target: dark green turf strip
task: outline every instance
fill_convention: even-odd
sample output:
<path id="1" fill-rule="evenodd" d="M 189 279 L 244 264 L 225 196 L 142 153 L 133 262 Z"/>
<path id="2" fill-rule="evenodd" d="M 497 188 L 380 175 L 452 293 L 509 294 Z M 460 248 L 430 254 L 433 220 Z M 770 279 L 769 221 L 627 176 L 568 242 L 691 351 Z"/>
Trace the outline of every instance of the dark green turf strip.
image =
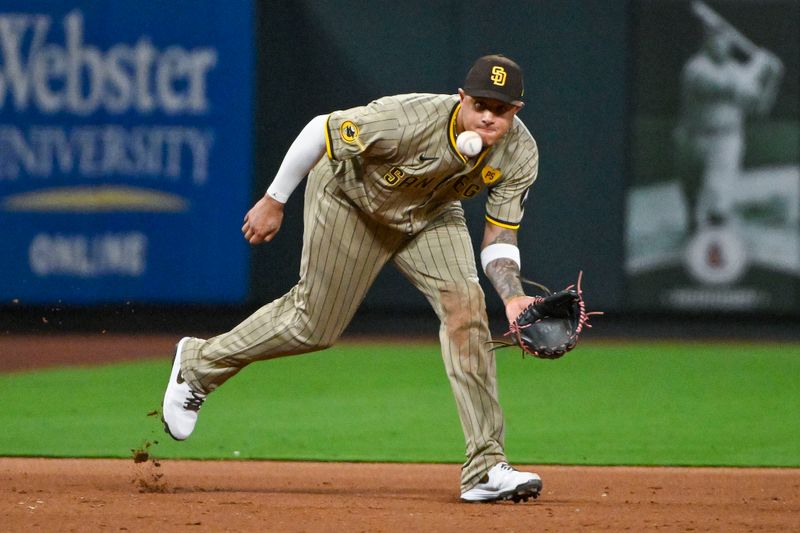
<path id="1" fill-rule="evenodd" d="M 342 345 L 322 353 L 253 364 L 208 398 L 195 433 L 187 442 L 175 443 L 161 431 L 158 417 L 146 415 L 159 407 L 170 362 L 166 361 L 0 375 L 0 455 L 125 457 L 145 442 L 159 441 L 150 448 L 157 457 L 301 459 L 380 461 L 462 462 L 464 445 L 452 397 L 436 345 Z M 559 361 L 522 360 L 511 348 L 497 354 L 501 398 L 507 417 L 506 449 L 511 460 L 518 463 L 788 466 L 800 465 L 800 345 L 621 343 L 586 343 Z"/>

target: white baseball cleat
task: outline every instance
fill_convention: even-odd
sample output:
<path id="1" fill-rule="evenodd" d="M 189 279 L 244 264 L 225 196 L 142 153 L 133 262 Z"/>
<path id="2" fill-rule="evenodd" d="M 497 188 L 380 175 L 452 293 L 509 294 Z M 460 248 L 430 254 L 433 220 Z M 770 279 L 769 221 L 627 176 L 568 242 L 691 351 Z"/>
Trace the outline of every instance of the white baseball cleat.
<path id="1" fill-rule="evenodd" d="M 467 502 L 492 502 L 502 500 L 511 500 L 515 503 L 538 497 L 542 488 L 542 480 L 536 473 L 519 472 L 504 462 L 493 466 L 476 486 L 462 493 L 461 500 Z"/>
<path id="2" fill-rule="evenodd" d="M 205 400 L 206 395 L 193 391 L 185 381 L 180 373 L 181 363 L 181 353 L 184 344 L 190 337 L 185 337 L 178 341 L 169 382 L 166 389 L 162 406 L 162 420 L 165 430 L 174 440 L 184 440 L 190 436 L 196 424 L 199 410 Z"/>

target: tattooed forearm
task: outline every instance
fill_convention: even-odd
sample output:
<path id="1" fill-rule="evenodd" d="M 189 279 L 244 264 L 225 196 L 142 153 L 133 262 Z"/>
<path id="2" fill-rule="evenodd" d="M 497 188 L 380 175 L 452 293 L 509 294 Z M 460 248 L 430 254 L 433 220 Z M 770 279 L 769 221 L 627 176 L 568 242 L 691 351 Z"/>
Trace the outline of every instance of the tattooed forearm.
<path id="1" fill-rule="evenodd" d="M 511 259 L 500 258 L 493 261 L 487 265 L 486 274 L 500 297 L 506 303 L 512 298 L 518 296 L 523 296 L 524 293 L 520 279 L 520 273 L 518 265 Z"/>
<path id="2" fill-rule="evenodd" d="M 508 302 L 511 298 L 524 295 L 524 293 L 520 279 L 520 272 L 518 264 L 510 259 L 502 258 L 498 258 L 487 265 L 486 274 L 500 297 L 504 302 Z M 499 243 L 517 245 L 517 240 L 516 231 L 509 229 L 495 227 L 487 227 L 487 233 L 484 240 L 483 247 L 493 244 Z"/>

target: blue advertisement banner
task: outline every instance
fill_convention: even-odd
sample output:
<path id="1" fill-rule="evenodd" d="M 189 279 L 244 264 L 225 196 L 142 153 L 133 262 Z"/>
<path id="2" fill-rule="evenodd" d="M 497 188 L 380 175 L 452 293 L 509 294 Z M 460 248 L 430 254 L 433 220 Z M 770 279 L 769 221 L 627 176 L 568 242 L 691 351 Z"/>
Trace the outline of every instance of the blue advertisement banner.
<path id="1" fill-rule="evenodd" d="M 96 0 L 69 1 L 6 0 L 0 8 L 0 228 L 3 244 L 0 260 L 0 303 L 198 302 L 203 303 L 242 302 L 247 292 L 249 255 L 238 224 L 249 205 L 251 177 L 253 54 L 253 17 L 251 1 L 175 0 L 168 2 Z"/>

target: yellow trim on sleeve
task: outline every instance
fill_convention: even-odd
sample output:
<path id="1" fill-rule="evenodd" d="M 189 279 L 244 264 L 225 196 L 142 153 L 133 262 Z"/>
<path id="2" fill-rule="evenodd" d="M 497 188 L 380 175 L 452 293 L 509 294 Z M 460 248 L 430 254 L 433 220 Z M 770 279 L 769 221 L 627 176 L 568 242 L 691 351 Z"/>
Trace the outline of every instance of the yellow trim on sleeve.
<path id="1" fill-rule="evenodd" d="M 516 230 L 520 228 L 520 224 L 512 224 L 506 223 L 496 220 L 492 218 L 487 214 L 485 217 L 487 221 L 495 225 L 503 228 Z"/>
<path id="2" fill-rule="evenodd" d="M 325 122 L 325 140 L 327 157 L 331 160 L 334 160 L 332 146 L 329 129 L 329 125 L 330 115 L 328 115 Z"/>

